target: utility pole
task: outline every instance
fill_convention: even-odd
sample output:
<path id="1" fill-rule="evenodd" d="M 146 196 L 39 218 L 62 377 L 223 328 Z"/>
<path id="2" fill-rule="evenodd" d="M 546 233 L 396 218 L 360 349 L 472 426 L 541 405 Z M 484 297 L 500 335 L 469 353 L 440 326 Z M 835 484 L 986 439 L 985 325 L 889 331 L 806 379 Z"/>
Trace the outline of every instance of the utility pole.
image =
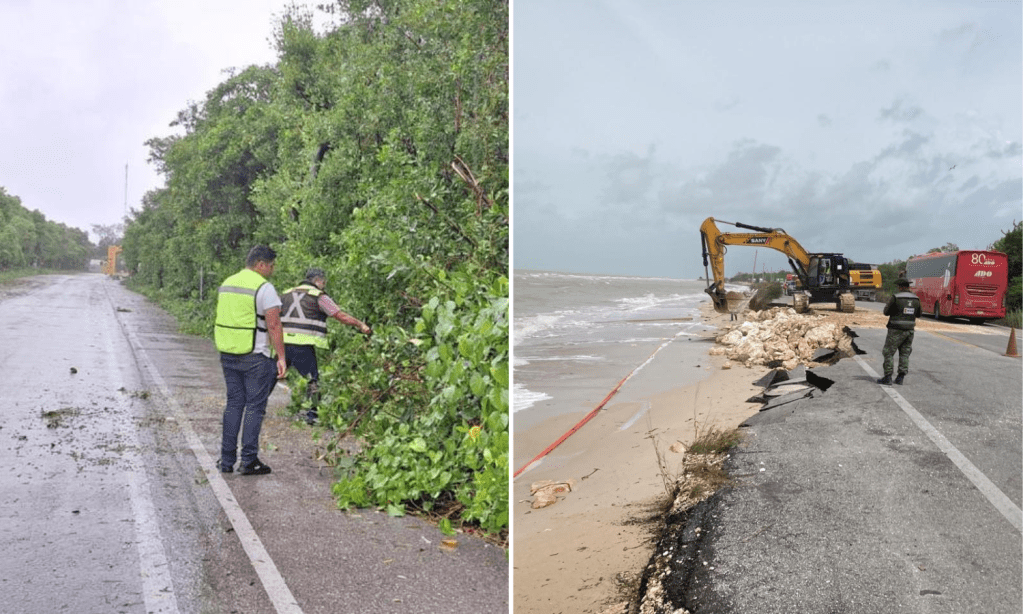
<path id="1" fill-rule="evenodd" d="M 125 173 L 124 196 L 124 217 L 127 218 L 128 211 L 127 204 L 128 182 L 128 164 L 126 161 L 125 168 Z"/>

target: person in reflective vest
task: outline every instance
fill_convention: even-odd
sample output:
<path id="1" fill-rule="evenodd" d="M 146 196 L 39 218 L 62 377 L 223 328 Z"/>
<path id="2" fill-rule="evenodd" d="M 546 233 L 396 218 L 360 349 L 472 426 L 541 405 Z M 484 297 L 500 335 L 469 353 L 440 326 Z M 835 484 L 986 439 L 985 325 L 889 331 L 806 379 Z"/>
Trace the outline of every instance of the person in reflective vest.
<path id="1" fill-rule="evenodd" d="M 921 303 L 918 297 L 909 291 L 910 283 L 907 279 L 901 278 L 896 281 L 897 293 L 892 296 L 884 307 L 883 314 L 889 316 L 887 336 L 882 351 L 884 376 L 877 382 L 883 385 L 891 385 L 895 351 L 899 352 L 898 370 L 894 383 L 901 385 L 908 371 L 909 362 L 914 334 L 915 322 L 921 313 Z"/>
<path id="2" fill-rule="evenodd" d="M 332 317 L 343 323 L 354 327 L 364 334 L 369 335 L 373 332 L 366 324 L 341 310 L 325 292 L 326 274 L 321 268 L 310 268 L 306 273 L 304 281 L 297 286 L 286 291 L 282 299 L 281 316 L 287 366 L 293 366 L 308 381 L 306 397 L 311 401 L 306 416 L 306 422 L 312 426 L 318 419 L 319 389 L 318 382 L 319 376 L 316 349 L 327 349 L 327 320 Z"/>
<path id="3" fill-rule="evenodd" d="M 222 473 L 232 473 L 238 456 L 239 432 L 241 436 L 239 473 L 246 475 L 261 475 L 270 473 L 271 469 L 258 458 L 260 432 L 269 396 L 277 380 L 287 371 L 280 315 L 281 302 L 273 285 L 267 281 L 274 271 L 276 252 L 267 246 L 254 246 L 248 254 L 245 268 L 224 280 L 219 289 L 214 334 L 227 389 L 227 398 L 223 416 L 221 451 L 217 466 Z"/>

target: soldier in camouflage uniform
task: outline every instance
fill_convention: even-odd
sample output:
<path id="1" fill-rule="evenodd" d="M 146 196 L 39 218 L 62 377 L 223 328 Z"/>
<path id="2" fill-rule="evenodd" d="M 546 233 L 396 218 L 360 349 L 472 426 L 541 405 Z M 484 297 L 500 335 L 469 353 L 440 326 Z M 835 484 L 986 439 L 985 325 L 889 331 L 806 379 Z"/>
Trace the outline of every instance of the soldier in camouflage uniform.
<path id="1" fill-rule="evenodd" d="M 901 278 L 896 281 L 898 292 L 890 298 L 883 311 L 884 315 L 889 316 L 888 331 L 882 352 L 884 377 L 877 381 L 883 385 L 892 385 L 893 362 L 895 351 L 899 353 L 898 373 L 893 383 L 901 385 L 907 373 L 914 335 L 915 319 L 921 315 L 921 304 L 919 298 L 909 291 L 910 284 L 907 279 Z"/>

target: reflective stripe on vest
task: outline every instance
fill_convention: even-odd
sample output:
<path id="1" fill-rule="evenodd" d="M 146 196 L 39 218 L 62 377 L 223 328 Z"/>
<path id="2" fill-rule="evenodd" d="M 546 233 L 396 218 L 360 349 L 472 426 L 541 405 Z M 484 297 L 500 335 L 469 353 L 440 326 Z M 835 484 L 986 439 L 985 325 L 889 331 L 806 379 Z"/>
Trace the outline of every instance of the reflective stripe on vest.
<path id="1" fill-rule="evenodd" d="M 267 282 L 263 277 L 254 271 L 246 268 L 225 280 L 218 290 L 218 297 L 214 336 L 218 350 L 223 353 L 238 355 L 251 353 L 254 349 L 257 330 L 266 332 L 265 318 L 256 313 L 256 295 L 260 287 Z"/>
<path id="2" fill-rule="evenodd" d="M 281 321 L 284 334 L 284 343 L 294 345 L 312 345 L 325 349 L 329 346 L 326 340 L 327 328 L 326 323 L 327 317 L 318 306 L 318 297 L 324 293 L 314 286 L 309 284 L 300 284 L 299 286 L 289 289 L 282 298 Z"/>

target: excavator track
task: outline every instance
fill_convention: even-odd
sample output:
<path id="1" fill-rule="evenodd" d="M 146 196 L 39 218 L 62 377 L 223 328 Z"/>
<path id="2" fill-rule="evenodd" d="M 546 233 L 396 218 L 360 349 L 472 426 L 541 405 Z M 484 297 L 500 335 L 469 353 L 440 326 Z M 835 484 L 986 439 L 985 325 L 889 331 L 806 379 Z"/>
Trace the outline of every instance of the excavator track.
<path id="1" fill-rule="evenodd" d="M 843 293 L 839 295 L 839 308 L 841 312 L 848 313 L 853 313 L 855 310 L 855 296 L 850 293 Z"/>
<path id="2" fill-rule="evenodd" d="M 809 296 L 800 292 L 793 295 L 793 307 L 796 313 L 806 313 L 809 308 Z"/>

